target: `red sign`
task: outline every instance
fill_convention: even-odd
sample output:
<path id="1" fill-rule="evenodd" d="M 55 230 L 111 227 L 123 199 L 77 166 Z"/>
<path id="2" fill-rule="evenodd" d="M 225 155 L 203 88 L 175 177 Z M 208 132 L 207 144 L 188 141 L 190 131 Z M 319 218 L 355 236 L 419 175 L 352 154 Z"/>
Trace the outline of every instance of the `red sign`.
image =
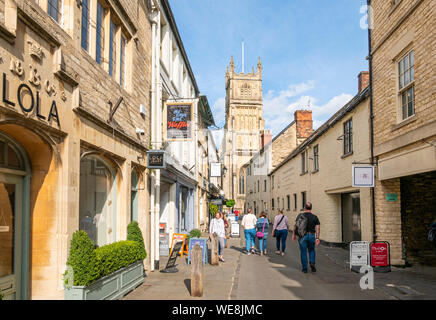
<path id="1" fill-rule="evenodd" d="M 384 242 L 377 242 L 375 243 L 371 243 L 371 266 L 376 267 L 384 267 L 389 266 L 389 252 L 388 243 Z"/>

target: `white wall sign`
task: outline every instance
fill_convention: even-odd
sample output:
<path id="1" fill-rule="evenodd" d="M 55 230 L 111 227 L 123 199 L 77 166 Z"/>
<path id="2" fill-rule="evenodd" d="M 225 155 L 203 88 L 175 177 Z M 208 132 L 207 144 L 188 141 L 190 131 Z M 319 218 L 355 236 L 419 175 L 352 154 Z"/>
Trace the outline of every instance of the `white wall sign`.
<path id="1" fill-rule="evenodd" d="M 362 241 L 355 241 L 350 243 L 350 268 L 357 266 L 359 267 L 362 266 L 369 265 L 369 246 L 368 242 Z"/>
<path id="2" fill-rule="evenodd" d="M 221 177 L 221 163 L 210 163 L 210 168 L 211 172 L 210 176 L 213 177 Z"/>
<path id="3" fill-rule="evenodd" d="M 353 184 L 351 185 L 354 187 L 374 187 L 374 166 L 353 166 L 352 169 Z"/>

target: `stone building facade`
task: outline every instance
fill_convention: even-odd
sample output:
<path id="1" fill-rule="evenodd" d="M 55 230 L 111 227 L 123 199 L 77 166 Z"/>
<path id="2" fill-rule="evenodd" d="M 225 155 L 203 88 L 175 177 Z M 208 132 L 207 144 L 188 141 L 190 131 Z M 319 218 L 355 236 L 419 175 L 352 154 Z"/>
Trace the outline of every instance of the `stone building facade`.
<path id="1" fill-rule="evenodd" d="M 262 65 L 259 57 L 256 74 L 253 68 L 251 73 L 236 73 L 234 63 L 232 56 L 230 64 L 226 72 L 226 111 L 223 143 L 221 145 L 221 152 L 224 165 L 227 170 L 223 185 L 226 199 L 235 199 L 235 210 L 243 210 L 245 202 L 245 177 L 242 170 L 243 165 L 249 161 L 253 155 L 257 154 L 263 146 L 261 144 L 261 137 L 264 133 L 263 105 L 262 88 Z"/>
<path id="2" fill-rule="evenodd" d="M 297 110 L 294 114 L 294 120 L 271 140 L 269 130 L 262 135 L 263 147 L 259 152 L 252 157 L 249 162 L 244 165 L 243 169 L 245 174 L 246 188 L 246 201 L 245 206 L 252 209 L 254 213 L 259 214 L 262 210 L 270 216 L 277 207 L 271 197 L 271 192 L 273 185 L 273 179 L 269 179 L 268 175 L 300 144 L 313 133 L 312 111 L 306 110 Z"/>
<path id="3" fill-rule="evenodd" d="M 292 225 L 299 213 L 303 211 L 305 202 L 310 201 L 313 205 L 313 212 L 318 215 L 321 225 L 320 240 L 331 245 L 343 245 L 353 241 L 372 241 L 372 219 L 371 192 L 370 188 L 353 187 L 352 178 L 352 166 L 356 163 L 368 163 L 370 159 L 370 132 L 369 87 L 362 89 L 353 99 L 338 111 L 306 139 L 269 173 L 269 178 L 271 182 L 270 201 L 271 210 L 274 203 L 274 210 L 269 211 L 268 218 L 272 221 L 277 213 L 277 209 L 282 209 Z"/>
<path id="4" fill-rule="evenodd" d="M 147 253 L 150 249 L 150 224 L 148 171 L 146 167 L 146 153 L 150 144 L 151 24 L 149 20 L 149 9 L 145 1 L 111 0 L 64 1 L 46 0 L 33 1 L 15 0 L 0 0 L 0 64 L 2 87 L 2 99 L 0 103 L 0 142 L 1 148 L 0 189 L 2 206 L 0 222 L 0 287 L 8 299 L 64 299 L 62 276 L 65 270 L 72 234 L 79 229 L 87 232 L 97 246 L 126 239 L 128 222 L 137 219 L 143 232 Z M 147 258 L 144 265 L 149 270 L 150 264 Z"/>
<path id="5" fill-rule="evenodd" d="M 434 41 L 436 34 L 434 26 L 436 19 L 436 2 L 429 0 L 398 0 L 394 1 L 370 0 L 374 15 L 373 27 L 370 31 L 370 56 L 372 63 L 372 86 L 374 125 L 374 155 L 378 168 L 376 184 L 376 231 L 377 240 L 389 241 L 391 248 L 391 259 L 393 264 L 429 260 L 432 254 L 430 242 L 426 240 L 430 222 L 436 219 L 434 186 L 436 166 L 436 91 L 436 69 L 434 53 Z"/>

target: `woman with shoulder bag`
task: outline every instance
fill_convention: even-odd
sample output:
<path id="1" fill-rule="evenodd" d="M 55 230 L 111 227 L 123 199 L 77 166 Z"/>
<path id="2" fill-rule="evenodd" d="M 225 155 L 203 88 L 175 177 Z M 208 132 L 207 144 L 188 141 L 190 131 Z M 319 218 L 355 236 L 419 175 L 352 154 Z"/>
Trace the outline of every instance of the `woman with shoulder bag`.
<path id="1" fill-rule="evenodd" d="M 210 225 L 209 234 L 210 240 L 212 240 L 212 236 L 215 232 L 218 236 L 218 239 L 219 243 L 218 248 L 219 260 L 223 262 L 226 262 L 223 258 L 223 252 L 225 245 L 225 236 L 226 238 L 224 221 L 222 218 L 222 213 L 218 211 L 217 210 L 214 220 L 213 218 Z"/>
<path id="2" fill-rule="evenodd" d="M 274 220 L 273 231 L 273 237 L 276 237 L 276 246 L 277 250 L 275 252 L 276 254 L 280 254 L 283 256 L 285 255 L 286 243 L 286 241 L 288 233 L 289 225 L 288 218 L 283 214 L 283 210 L 278 209 L 278 214 L 277 214 Z M 280 243 L 281 245 L 281 251 L 280 248 Z"/>
<path id="3" fill-rule="evenodd" d="M 257 221 L 256 227 L 257 229 L 256 237 L 258 238 L 259 244 L 260 255 L 266 255 L 267 253 L 267 241 L 269 225 L 269 222 L 265 213 L 265 212 L 260 213 L 260 217 Z"/>

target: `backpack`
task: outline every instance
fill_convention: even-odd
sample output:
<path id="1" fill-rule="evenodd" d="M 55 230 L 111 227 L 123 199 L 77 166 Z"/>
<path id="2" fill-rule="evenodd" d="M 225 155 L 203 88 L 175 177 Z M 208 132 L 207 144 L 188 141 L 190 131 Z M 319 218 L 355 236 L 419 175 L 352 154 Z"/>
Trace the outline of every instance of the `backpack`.
<path id="1" fill-rule="evenodd" d="M 297 218 L 296 220 L 296 224 L 295 229 L 297 235 L 300 239 L 304 237 L 306 235 L 307 231 L 308 219 L 304 214 L 300 214 Z"/>

